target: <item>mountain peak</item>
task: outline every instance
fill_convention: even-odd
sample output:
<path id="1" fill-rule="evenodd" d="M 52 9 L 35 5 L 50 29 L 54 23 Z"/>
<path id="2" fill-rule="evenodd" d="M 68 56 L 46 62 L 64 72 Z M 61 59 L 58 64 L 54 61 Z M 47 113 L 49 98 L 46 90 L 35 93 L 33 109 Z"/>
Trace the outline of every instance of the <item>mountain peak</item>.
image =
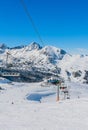
<path id="1" fill-rule="evenodd" d="M 7 46 L 5 44 L 1 43 L 0 46 L 0 54 L 5 52 L 5 49 L 7 49 Z"/>
<path id="2" fill-rule="evenodd" d="M 6 49 L 7 47 L 4 43 L 0 43 L 0 49 Z"/>
<path id="3" fill-rule="evenodd" d="M 32 42 L 29 46 L 30 50 L 38 50 L 42 48 L 38 43 L 34 42 Z"/>
<path id="4" fill-rule="evenodd" d="M 42 53 L 49 56 L 59 57 L 63 57 L 66 53 L 67 52 L 62 49 L 58 48 L 57 48 L 53 46 L 46 46 L 41 50 L 41 54 Z"/>

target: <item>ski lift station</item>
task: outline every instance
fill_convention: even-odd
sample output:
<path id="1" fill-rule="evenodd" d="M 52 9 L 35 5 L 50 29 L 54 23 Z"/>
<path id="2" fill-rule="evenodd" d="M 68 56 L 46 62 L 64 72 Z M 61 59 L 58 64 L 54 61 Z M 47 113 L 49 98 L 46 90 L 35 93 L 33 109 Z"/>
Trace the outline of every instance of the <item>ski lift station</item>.
<path id="1" fill-rule="evenodd" d="M 20 73 L 16 72 L 2 72 L 1 76 L 2 75 L 4 77 L 13 76 L 11 77 L 16 77 L 20 76 Z"/>

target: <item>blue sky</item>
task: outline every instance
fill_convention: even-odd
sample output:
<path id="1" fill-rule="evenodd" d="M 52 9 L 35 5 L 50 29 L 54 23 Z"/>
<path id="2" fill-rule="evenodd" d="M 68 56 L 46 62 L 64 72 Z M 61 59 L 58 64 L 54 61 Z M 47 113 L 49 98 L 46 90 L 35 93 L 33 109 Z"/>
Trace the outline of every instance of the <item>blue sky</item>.
<path id="1" fill-rule="evenodd" d="M 57 47 L 59 47 L 72 52 L 73 51 L 78 51 L 78 50 L 82 51 L 84 50 L 87 54 L 88 44 L 88 1 L 86 0 L 24 0 L 35 24 L 43 40 L 45 46 L 46 45 L 53 45 Z M 26 44 L 26 45 L 34 41 L 38 42 L 42 46 L 34 30 L 32 25 L 21 4 L 20 0 L 0 0 L 0 43 L 4 43 L 8 46 L 14 46 Z"/>

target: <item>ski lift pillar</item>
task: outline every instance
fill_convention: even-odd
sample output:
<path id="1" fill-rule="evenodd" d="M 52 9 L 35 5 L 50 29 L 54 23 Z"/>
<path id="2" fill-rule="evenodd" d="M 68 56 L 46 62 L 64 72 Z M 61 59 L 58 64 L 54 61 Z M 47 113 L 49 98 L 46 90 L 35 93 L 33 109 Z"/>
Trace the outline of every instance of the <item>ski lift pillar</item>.
<path id="1" fill-rule="evenodd" d="M 63 80 L 57 79 L 49 79 L 48 82 L 49 83 L 56 86 L 57 89 L 56 92 L 57 90 L 56 95 L 56 101 L 59 101 L 60 100 L 59 96 L 60 98 L 60 89 L 62 81 Z"/>
<path id="2" fill-rule="evenodd" d="M 59 85 L 57 85 L 57 94 L 56 101 L 59 101 Z"/>
<path id="3" fill-rule="evenodd" d="M 60 99 L 60 95 L 59 97 L 60 93 L 59 95 L 60 91 L 61 82 L 60 81 L 57 85 L 57 94 L 56 101 L 59 101 Z"/>

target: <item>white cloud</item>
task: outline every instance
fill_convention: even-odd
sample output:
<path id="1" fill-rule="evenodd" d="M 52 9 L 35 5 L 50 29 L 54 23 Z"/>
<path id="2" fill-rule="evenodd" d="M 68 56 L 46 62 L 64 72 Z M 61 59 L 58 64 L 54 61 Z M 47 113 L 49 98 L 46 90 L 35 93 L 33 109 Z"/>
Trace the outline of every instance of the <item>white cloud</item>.
<path id="1" fill-rule="evenodd" d="M 85 54 L 83 55 L 88 54 L 88 49 L 82 48 L 74 48 L 70 49 L 70 48 L 66 50 L 71 54 Z"/>
<path id="2" fill-rule="evenodd" d="M 84 48 L 78 48 L 76 49 L 79 54 L 88 54 L 88 50 Z"/>

